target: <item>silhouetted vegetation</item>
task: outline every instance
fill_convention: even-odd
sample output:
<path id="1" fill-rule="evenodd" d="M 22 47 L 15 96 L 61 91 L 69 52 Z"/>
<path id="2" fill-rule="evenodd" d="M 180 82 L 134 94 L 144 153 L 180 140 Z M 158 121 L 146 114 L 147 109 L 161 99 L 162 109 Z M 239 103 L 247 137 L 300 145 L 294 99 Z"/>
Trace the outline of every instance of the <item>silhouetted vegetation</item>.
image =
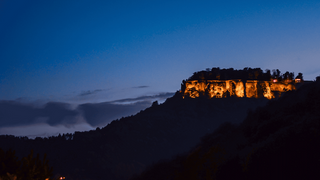
<path id="1" fill-rule="evenodd" d="M 40 159 L 39 155 L 38 153 L 36 157 L 33 157 L 33 150 L 27 157 L 23 157 L 20 161 L 16 155 L 15 157 L 15 151 L 11 150 L 11 149 L 5 152 L 0 147 L 0 179 L 3 180 L 49 180 L 49 178 L 53 176 L 52 172 L 53 168 L 48 166 L 48 159 L 47 161 L 46 156 L 45 154 L 43 160 Z"/>
<path id="2" fill-rule="evenodd" d="M 303 84 L 297 91 L 287 92 L 281 98 L 272 100 L 249 98 L 236 98 L 214 99 L 201 98 L 189 99 L 183 99 L 178 91 L 172 98 L 168 98 L 165 103 L 161 104 L 154 102 L 152 106 L 134 115 L 113 121 L 105 127 L 86 132 L 78 132 L 45 138 L 28 139 L 27 137 L 0 136 L 0 147 L 7 151 L 11 148 L 16 151 L 16 157 L 12 160 L 27 157 L 31 149 L 41 157 L 46 153 L 49 160 L 47 165 L 54 168 L 53 175 L 61 174 L 68 180 L 104 179 L 117 180 L 130 179 L 134 173 L 133 179 L 137 180 L 150 179 L 234 179 L 276 179 L 276 174 L 286 175 L 292 179 L 296 177 L 307 179 L 312 176 L 319 177 L 318 173 L 320 156 L 316 154 L 319 150 L 320 88 L 320 80 L 318 77 L 316 82 Z M 280 77 L 280 71 L 263 73 L 258 69 L 244 69 L 255 77 L 255 70 L 258 78 Z M 7 167 L 22 167 L 23 162 L 19 163 L 5 163 Z M 220 78 L 231 78 L 237 75 L 221 75 Z M 292 78 L 293 74 L 288 73 L 280 78 Z M 13 171 L 5 170 L 0 176 L 7 176 L 7 171 L 11 174 Z M 245 71 L 240 69 L 239 73 Z M 247 78 L 252 76 L 246 74 Z"/>
<path id="3" fill-rule="evenodd" d="M 266 69 L 264 73 L 260 68 L 245 68 L 242 70 L 236 70 L 232 68 L 226 69 L 221 69 L 218 67 L 216 68 L 208 69 L 204 71 L 194 72 L 192 76 L 187 79 L 186 80 L 186 81 L 193 80 L 227 80 L 231 79 L 252 80 L 256 80 L 269 81 L 272 79 L 276 79 L 280 80 L 287 79 L 291 80 L 296 79 L 294 78 L 294 74 L 295 73 L 286 71 L 283 75 L 280 71 L 279 69 L 275 70 L 272 70 L 272 75 L 270 70 Z M 298 78 L 302 80 L 303 80 L 302 73 L 298 73 L 300 74 L 295 78 Z"/>
<path id="4" fill-rule="evenodd" d="M 248 111 L 248 116 L 239 126 L 228 123 L 221 124 L 214 132 L 203 137 L 200 143 L 194 147 L 189 156 L 184 156 L 177 167 L 182 167 L 175 169 L 176 173 L 169 179 L 219 179 L 217 180 L 240 179 L 252 180 L 261 179 L 316 179 L 320 178 L 320 118 L 320 77 L 316 82 L 307 84 L 296 91 L 287 93 L 278 100 L 272 100 L 264 107 L 260 107 L 253 111 Z M 205 162 L 215 156 L 206 157 L 202 155 L 208 153 L 210 148 L 215 148 L 218 144 L 221 149 L 226 149 L 225 154 L 220 154 L 221 163 L 211 163 L 211 171 L 205 173 Z M 146 180 L 143 176 L 135 177 L 135 180 Z M 150 173 L 158 170 L 150 167 Z M 213 168 L 215 164 L 219 164 L 216 168 L 216 173 Z M 168 167 L 162 169 L 168 169 L 171 161 L 167 161 Z"/>

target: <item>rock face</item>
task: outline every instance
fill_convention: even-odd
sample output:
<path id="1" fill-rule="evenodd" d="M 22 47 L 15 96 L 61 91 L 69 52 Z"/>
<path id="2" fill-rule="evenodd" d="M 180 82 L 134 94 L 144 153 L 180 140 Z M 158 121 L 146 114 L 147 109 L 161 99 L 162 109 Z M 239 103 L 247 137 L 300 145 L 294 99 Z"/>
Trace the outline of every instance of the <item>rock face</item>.
<path id="1" fill-rule="evenodd" d="M 259 98 L 263 97 L 268 99 L 272 99 L 276 97 L 276 96 L 280 97 L 281 93 L 294 90 L 296 89 L 296 85 L 295 81 L 289 80 L 277 82 L 276 80 L 267 81 L 251 80 L 246 80 L 234 79 L 232 80 L 194 80 L 188 81 L 180 88 L 185 90 L 182 92 L 183 98 L 188 97 L 192 98 L 196 98 L 200 96 L 206 96 L 210 98 L 225 98 L 229 96 L 243 97 L 254 98 Z"/>
<path id="2" fill-rule="evenodd" d="M 265 97 L 263 98 L 271 99 L 280 97 L 281 93 L 289 91 L 295 90 L 297 86 L 303 82 L 302 72 L 295 79 L 293 73 L 288 72 L 281 74 L 279 70 L 273 70 L 273 74 L 267 69 L 265 73 L 259 68 L 245 68 L 242 70 L 234 70 L 233 68 L 225 69 L 215 68 L 204 71 L 195 72 L 192 76 L 182 82 L 181 87 L 181 92 L 184 99 L 185 97 L 196 98 L 202 96 L 209 98 L 223 98 L 233 96 L 237 97 L 258 98 Z"/>

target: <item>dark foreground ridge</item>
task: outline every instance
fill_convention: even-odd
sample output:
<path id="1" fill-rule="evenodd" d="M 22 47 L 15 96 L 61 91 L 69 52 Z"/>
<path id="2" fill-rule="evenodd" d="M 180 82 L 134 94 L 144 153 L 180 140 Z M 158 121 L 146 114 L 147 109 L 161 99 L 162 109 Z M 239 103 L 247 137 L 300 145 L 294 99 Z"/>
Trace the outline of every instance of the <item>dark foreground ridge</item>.
<path id="1" fill-rule="evenodd" d="M 244 121 L 239 125 L 235 125 L 231 123 L 223 123 L 212 133 L 202 137 L 201 142 L 195 146 L 189 153 L 177 156 L 167 161 L 161 161 L 148 167 L 147 170 L 131 179 L 134 180 L 141 180 L 152 179 L 156 180 L 165 179 L 171 180 L 194 179 L 211 179 L 224 180 L 237 179 L 250 180 L 263 179 L 267 180 L 274 179 L 320 179 L 320 103 L 320 77 L 317 77 L 317 81 L 312 83 L 306 84 L 294 92 L 288 92 L 282 97 L 275 101 L 269 101 L 265 107 L 259 107 L 254 111 L 250 111 Z"/>
<path id="2" fill-rule="evenodd" d="M 113 121 L 103 128 L 92 131 L 60 135 L 56 137 L 29 139 L 25 137 L 0 136 L 0 147 L 4 150 L 14 149 L 19 158 L 26 157 L 32 149 L 42 157 L 46 152 L 49 165 L 53 167 L 53 175 L 61 174 L 68 179 L 91 179 L 96 180 L 100 179 L 119 180 L 130 179 L 134 174 L 136 179 L 185 179 L 192 177 L 203 179 L 207 176 L 211 178 L 227 179 L 231 174 L 235 174 L 252 180 L 260 175 L 254 172 L 268 172 L 272 170 L 276 172 L 277 164 L 271 169 L 265 164 L 258 165 L 261 160 L 271 163 L 276 160 L 271 157 L 277 157 L 290 150 L 282 147 L 301 147 L 295 143 L 305 142 L 304 146 L 309 150 L 312 146 L 304 139 L 311 138 L 311 142 L 318 142 L 318 127 L 315 119 L 319 120 L 319 81 L 313 83 L 305 84 L 295 92 L 288 92 L 280 98 L 271 100 L 264 98 L 240 98 L 234 97 L 209 99 L 204 97 L 183 99 L 181 93 L 177 92 L 172 98 L 168 98 L 165 103 L 161 104 L 154 102 L 152 106 L 132 116 Z M 271 149 L 278 149 L 270 156 Z M 308 127 L 314 127 L 315 131 L 309 131 Z M 230 168 L 236 172 L 229 173 Z M 287 159 L 282 159 L 285 165 Z M 268 103 L 267 108 L 262 107 Z M 303 165 L 297 166 L 303 169 Z M 310 134 L 305 132 L 316 132 Z"/>

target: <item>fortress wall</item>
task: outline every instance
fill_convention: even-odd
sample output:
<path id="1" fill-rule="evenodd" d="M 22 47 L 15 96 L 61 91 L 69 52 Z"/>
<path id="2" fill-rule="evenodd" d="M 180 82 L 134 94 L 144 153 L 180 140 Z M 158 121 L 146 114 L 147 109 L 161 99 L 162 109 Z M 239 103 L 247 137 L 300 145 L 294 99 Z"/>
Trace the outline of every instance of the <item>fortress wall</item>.
<path id="1" fill-rule="evenodd" d="M 275 98 L 274 91 L 279 93 L 289 91 L 297 89 L 296 88 L 294 83 L 282 82 L 263 81 L 255 80 L 248 80 L 244 82 L 238 78 L 234 80 L 204 80 L 198 81 L 200 80 L 187 81 L 185 84 L 185 89 L 183 93 L 183 98 L 187 96 L 187 97 L 196 98 L 201 95 L 205 96 L 209 96 L 209 98 L 224 98 L 228 96 L 244 97 L 251 98 L 258 98 L 262 96 L 269 99 Z"/>

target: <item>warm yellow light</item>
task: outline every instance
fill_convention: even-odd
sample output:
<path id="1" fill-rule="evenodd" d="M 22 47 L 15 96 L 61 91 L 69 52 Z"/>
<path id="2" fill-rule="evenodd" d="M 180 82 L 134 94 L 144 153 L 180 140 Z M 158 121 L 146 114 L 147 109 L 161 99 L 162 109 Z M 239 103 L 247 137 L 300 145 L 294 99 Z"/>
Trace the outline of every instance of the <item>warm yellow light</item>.
<path id="1" fill-rule="evenodd" d="M 262 94 L 264 98 L 270 99 L 275 98 L 274 92 L 280 92 L 278 93 L 294 90 L 296 89 L 292 81 L 288 80 L 283 81 L 279 82 L 275 79 L 274 79 L 270 81 L 247 80 L 245 84 L 240 80 L 211 80 L 203 81 L 205 80 L 200 81 L 196 80 L 186 82 L 186 86 L 185 91 L 180 93 L 183 93 L 183 98 L 186 96 L 193 98 L 199 97 L 201 93 L 204 96 L 206 92 L 210 98 L 220 98 L 227 97 L 227 91 L 230 96 L 242 97 L 255 98 L 259 98 Z M 296 79 L 295 82 L 299 81 L 299 79 Z"/>
<path id="2" fill-rule="evenodd" d="M 263 85 L 262 83 L 263 91 L 263 96 L 268 99 L 270 99 L 275 98 L 274 94 L 271 90 L 270 85 L 271 82 L 265 81 Z"/>
<path id="3" fill-rule="evenodd" d="M 295 90 L 295 86 L 291 84 L 280 83 L 280 82 L 278 83 L 272 83 L 271 86 L 271 91 L 275 91 L 284 92 L 292 90 Z"/>
<path id="4" fill-rule="evenodd" d="M 244 97 L 244 87 L 243 82 L 239 80 L 236 84 L 235 92 L 236 91 L 235 93 L 237 97 Z"/>
<path id="5" fill-rule="evenodd" d="M 248 80 L 246 83 L 246 96 L 249 98 L 253 98 L 251 97 L 258 98 L 258 94 L 257 85 L 258 81 L 256 80 Z"/>
<path id="6" fill-rule="evenodd" d="M 214 98 L 212 97 L 218 98 L 222 98 L 225 93 L 227 89 L 226 87 L 226 83 L 225 81 L 215 80 L 210 80 L 212 81 L 208 81 L 209 90 L 209 94 L 210 98 Z"/>

